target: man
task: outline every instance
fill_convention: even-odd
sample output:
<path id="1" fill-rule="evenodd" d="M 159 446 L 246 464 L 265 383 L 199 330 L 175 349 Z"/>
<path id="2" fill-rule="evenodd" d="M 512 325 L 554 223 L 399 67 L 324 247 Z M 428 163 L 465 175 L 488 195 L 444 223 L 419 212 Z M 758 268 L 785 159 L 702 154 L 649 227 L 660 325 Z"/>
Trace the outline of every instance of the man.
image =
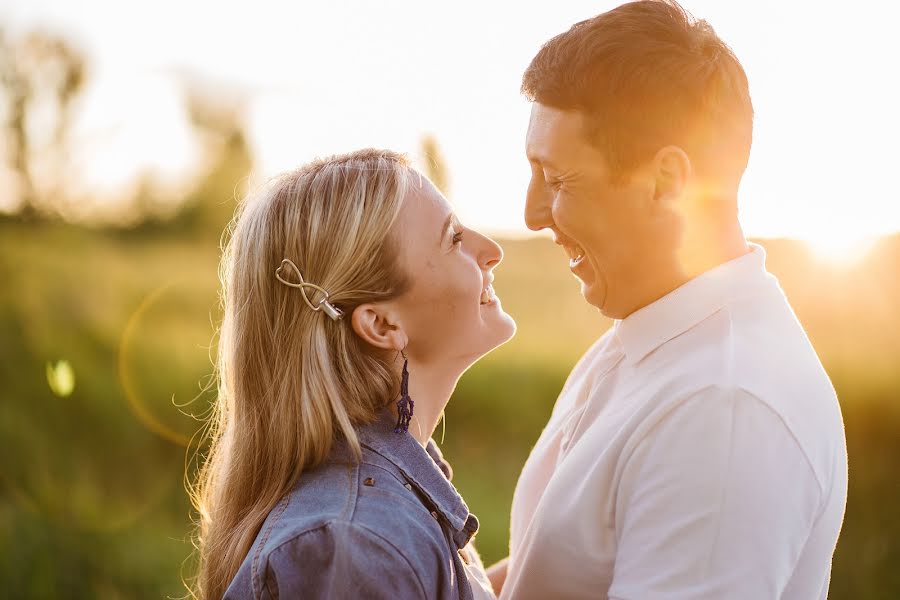
<path id="1" fill-rule="evenodd" d="M 627 4 L 578 24 L 545 44 L 524 73 L 522 90 L 534 102 L 525 146 L 532 170 L 525 215 L 531 230 L 550 229 L 567 253 L 586 300 L 615 321 L 613 326 L 583 357 L 570 376 L 522 472 L 512 505 L 510 557 L 490 569 L 491 581 L 502 598 L 729 599 L 826 599 L 831 561 L 843 516 L 847 490 L 846 451 L 840 408 L 832 386 L 775 278 L 766 272 L 764 249 L 745 240 L 738 220 L 737 193 L 751 144 L 752 110 L 746 77 L 736 57 L 705 21 L 696 22 L 675 2 L 647 1 Z"/>

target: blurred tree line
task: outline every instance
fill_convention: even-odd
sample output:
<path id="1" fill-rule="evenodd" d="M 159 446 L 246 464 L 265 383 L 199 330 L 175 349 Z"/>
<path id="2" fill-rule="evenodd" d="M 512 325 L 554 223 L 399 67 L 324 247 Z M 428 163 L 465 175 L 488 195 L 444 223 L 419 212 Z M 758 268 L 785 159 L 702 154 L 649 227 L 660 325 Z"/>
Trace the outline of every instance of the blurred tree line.
<path id="1" fill-rule="evenodd" d="M 90 202 L 89 198 L 75 198 L 66 184 L 70 171 L 70 157 L 81 150 L 71 135 L 79 99 L 90 77 L 86 56 L 78 47 L 59 35 L 38 31 L 15 37 L 0 29 L 0 125 L 5 143 L 1 154 L 6 187 L 11 196 L 12 214 L 7 217 L 23 221 L 68 220 L 72 214 L 85 214 L 87 206 L 72 210 L 74 203 Z M 132 197 L 119 199 L 130 206 L 130 218 L 117 225 L 133 230 L 150 230 L 164 227 L 168 230 L 219 233 L 232 215 L 236 199 L 242 195 L 247 178 L 253 166 L 253 158 L 244 123 L 243 102 L 237 95 L 231 97 L 205 88 L 186 75 L 180 81 L 186 109 L 203 154 L 203 172 L 190 184 L 183 198 L 164 200 L 152 173 L 141 175 Z M 97 215 L 92 224 L 116 226 Z M 175 212 L 164 207 L 177 205 Z"/>
<path id="2" fill-rule="evenodd" d="M 0 124 L 6 144 L 0 151 L 0 174 L 5 174 L 6 186 L 13 196 L 7 204 L 14 207 L 8 218 L 24 221 L 43 220 L 73 220 L 71 216 L 89 213 L 89 207 L 74 205 L 91 203 L 91 198 L 75 197 L 66 183 L 71 169 L 69 158 L 82 150 L 71 136 L 80 98 L 90 78 L 87 57 L 75 44 L 56 34 L 38 30 L 16 38 L 0 29 Z M 163 230 L 173 233 L 201 233 L 219 235 L 233 214 L 237 201 L 246 191 L 247 182 L 255 163 L 245 124 L 246 103 L 240 94 L 212 87 L 183 72 L 179 78 L 185 109 L 202 153 L 202 171 L 187 187 L 180 198 L 165 197 L 152 171 L 139 174 L 132 195 L 118 200 L 129 207 L 128 219 L 111 222 L 97 215 L 88 223 L 124 228 L 136 233 Z M 418 161 L 426 174 L 444 194 L 449 194 L 449 171 L 435 135 L 425 134 L 420 141 Z"/>
<path id="3" fill-rule="evenodd" d="M 34 32 L 19 38 L 12 38 L 4 31 L 0 29 L 0 82 L 3 94 L 2 119 L 5 141 L 5 155 L 13 194 L 17 196 L 20 216 L 24 218 L 50 214 L 54 198 L 58 198 L 63 190 L 59 178 L 53 176 L 53 170 L 40 167 L 65 160 L 74 102 L 85 85 L 86 69 L 84 56 L 72 45 L 62 38 L 43 32 Z"/>

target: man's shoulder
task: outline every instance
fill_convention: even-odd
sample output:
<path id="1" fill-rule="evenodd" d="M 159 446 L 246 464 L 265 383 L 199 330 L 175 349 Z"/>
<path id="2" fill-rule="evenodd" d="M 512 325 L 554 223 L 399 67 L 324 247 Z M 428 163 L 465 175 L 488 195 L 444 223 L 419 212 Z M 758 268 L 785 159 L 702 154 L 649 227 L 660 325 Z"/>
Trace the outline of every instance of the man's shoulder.
<path id="1" fill-rule="evenodd" d="M 764 290 L 763 298 L 758 295 L 727 304 L 678 336 L 666 342 L 636 365 L 632 380 L 624 391 L 647 401 L 647 418 L 659 418 L 690 398 L 702 398 L 707 404 L 741 398 L 748 405 L 758 403 L 759 411 L 769 411 L 796 440 L 819 475 L 832 471 L 845 452 L 844 432 L 839 404 L 832 384 L 807 336 L 783 295 L 777 290 Z M 705 409 L 697 403 L 698 414 Z"/>
<path id="2" fill-rule="evenodd" d="M 727 304 L 679 335 L 663 344 L 643 361 L 644 370 L 651 370 L 667 379 L 677 380 L 701 389 L 710 385 L 734 386 L 766 400 L 788 395 L 795 396 L 800 392 L 822 398 L 834 398 L 834 390 L 817 354 L 784 296 L 767 294 L 766 302 L 761 302 L 758 296 Z"/>

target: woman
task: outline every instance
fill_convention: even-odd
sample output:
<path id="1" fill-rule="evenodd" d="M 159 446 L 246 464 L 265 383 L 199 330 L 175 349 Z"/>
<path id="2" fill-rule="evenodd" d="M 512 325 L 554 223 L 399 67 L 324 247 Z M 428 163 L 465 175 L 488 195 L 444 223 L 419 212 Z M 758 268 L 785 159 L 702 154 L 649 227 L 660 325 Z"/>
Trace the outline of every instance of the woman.
<path id="1" fill-rule="evenodd" d="M 365 150 L 318 161 L 277 178 L 264 194 L 242 205 L 222 262 L 224 316 L 218 356 L 219 397 L 210 430 L 211 447 L 193 495 L 200 517 L 200 569 L 196 585 L 200 598 L 469 598 L 490 593 L 482 565 L 469 543 L 479 525 L 449 481 L 449 471 L 430 437 L 461 374 L 483 355 L 511 338 L 516 327 L 492 292 L 493 270 L 503 258 L 497 243 L 459 224 L 443 196 L 399 155 L 389 151 Z"/>

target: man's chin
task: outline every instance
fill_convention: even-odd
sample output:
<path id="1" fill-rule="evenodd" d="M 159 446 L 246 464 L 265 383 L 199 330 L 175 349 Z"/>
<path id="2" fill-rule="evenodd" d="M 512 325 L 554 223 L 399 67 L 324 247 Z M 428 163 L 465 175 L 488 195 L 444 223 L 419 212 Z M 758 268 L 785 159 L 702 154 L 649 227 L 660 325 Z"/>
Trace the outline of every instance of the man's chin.
<path id="1" fill-rule="evenodd" d="M 602 311 L 606 300 L 606 286 L 601 282 L 589 282 L 581 281 L 581 293 L 585 300 L 589 303 Z"/>

